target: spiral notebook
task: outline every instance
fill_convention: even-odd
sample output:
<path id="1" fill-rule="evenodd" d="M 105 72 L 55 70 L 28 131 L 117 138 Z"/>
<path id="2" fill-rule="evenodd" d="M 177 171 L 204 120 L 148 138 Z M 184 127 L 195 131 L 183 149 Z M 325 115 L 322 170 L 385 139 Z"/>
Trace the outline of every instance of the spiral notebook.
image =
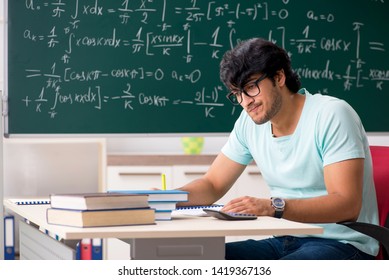
<path id="1" fill-rule="evenodd" d="M 48 198 L 20 198 L 16 199 L 7 199 L 11 202 L 17 205 L 41 205 L 50 204 L 50 199 Z"/>
<path id="2" fill-rule="evenodd" d="M 208 209 L 221 210 L 223 207 L 223 205 L 214 204 L 214 205 L 197 206 L 193 206 L 177 207 L 176 210 L 173 211 L 173 215 L 180 215 L 199 216 L 210 216 L 205 212 L 202 210 L 206 208 Z"/>

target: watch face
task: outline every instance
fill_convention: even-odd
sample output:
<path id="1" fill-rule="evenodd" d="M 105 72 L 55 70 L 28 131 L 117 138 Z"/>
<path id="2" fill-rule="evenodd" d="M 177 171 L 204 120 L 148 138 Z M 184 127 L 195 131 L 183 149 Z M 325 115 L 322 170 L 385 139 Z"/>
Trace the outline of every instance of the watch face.
<path id="1" fill-rule="evenodd" d="M 284 200 L 280 198 L 273 198 L 273 203 L 274 207 L 279 208 L 284 208 L 285 204 Z"/>

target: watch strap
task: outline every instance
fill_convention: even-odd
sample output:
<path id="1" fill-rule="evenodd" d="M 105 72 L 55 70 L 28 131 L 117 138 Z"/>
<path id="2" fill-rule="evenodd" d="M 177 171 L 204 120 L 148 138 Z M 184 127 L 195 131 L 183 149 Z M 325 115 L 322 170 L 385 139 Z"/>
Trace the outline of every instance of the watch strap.
<path id="1" fill-rule="evenodd" d="M 277 218 L 282 218 L 283 214 L 284 211 L 280 209 L 275 209 L 275 213 L 274 217 Z"/>

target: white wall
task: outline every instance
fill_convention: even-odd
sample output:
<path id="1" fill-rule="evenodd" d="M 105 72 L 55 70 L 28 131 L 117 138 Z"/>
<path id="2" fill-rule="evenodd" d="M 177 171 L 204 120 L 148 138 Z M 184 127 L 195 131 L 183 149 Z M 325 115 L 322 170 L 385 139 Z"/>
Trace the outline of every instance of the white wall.
<path id="1" fill-rule="evenodd" d="M 155 137 L 151 136 L 149 137 L 133 137 L 111 138 L 107 138 L 107 153 L 110 154 L 183 154 L 183 151 L 180 140 L 181 138 L 177 136 L 173 137 Z M 213 136 L 211 137 L 205 137 L 204 146 L 202 154 L 217 154 L 227 140 L 228 136 Z M 368 133 L 368 136 L 370 145 L 389 146 L 389 133 Z"/>
<path id="2" fill-rule="evenodd" d="M 47 196 L 52 193 L 98 192 L 105 189 L 106 153 L 105 140 L 96 138 L 90 139 L 85 138 L 47 139 L 39 138 L 41 139 L 4 139 L 4 175 L 3 179 L 4 187 L 4 197 L 38 196 Z"/>
<path id="3" fill-rule="evenodd" d="M 110 154 L 171 154 L 184 154 L 181 143 L 181 137 L 177 136 L 155 137 L 151 136 L 149 137 L 133 137 L 111 138 L 107 138 L 107 153 Z M 227 139 L 227 136 L 210 136 L 205 138 L 202 154 L 217 154 Z"/>
<path id="4" fill-rule="evenodd" d="M 368 133 L 369 144 L 371 145 L 384 146 L 389 146 L 389 133 Z M 389 115 L 388 116 L 389 118 Z"/>

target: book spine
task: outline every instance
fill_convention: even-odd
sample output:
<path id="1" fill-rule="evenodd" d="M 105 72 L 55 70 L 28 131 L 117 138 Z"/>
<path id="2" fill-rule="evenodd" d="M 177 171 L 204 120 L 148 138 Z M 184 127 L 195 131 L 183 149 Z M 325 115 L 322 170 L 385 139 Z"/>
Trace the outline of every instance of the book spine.
<path id="1" fill-rule="evenodd" d="M 92 240 L 89 238 L 85 238 L 81 240 L 80 249 L 80 259 L 83 260 L 91 260 L 92 258 Z"/>
<path id="2" fill-rule="evenodd" d="M 103 239 L 97 238 L 93 238 L 92 241 L 92 259 L 95 260 L 101 260 L 103 259 L 102 240 Z"/>
<path id="3" fill-rule="evenodd" d="M 76 245 L 76 260 L 81 260 L 81 245 L 80 243 L 82 242 L 78 242 Z"/>
<path id="4" fill-rule="evenodd" d="M 10 215 L 8 215 L 4 217 L 4 260 L 14 260 L 15 258 L 15 229 L 14 216 Z"/>

